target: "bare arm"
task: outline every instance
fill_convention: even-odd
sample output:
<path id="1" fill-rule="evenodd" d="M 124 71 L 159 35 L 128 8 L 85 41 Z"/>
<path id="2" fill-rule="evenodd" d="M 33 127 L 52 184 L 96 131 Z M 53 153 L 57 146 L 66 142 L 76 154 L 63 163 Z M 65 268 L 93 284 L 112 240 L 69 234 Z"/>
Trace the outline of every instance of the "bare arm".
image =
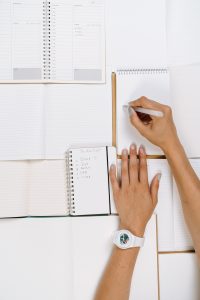
<path id="1" fill-rule="evenodd" d="M 150 218 L 157 203 L 157 197 L 160 175 L 155 176 L 150 186 L 148 183 L 147 169 L 146 156 L 144 148 L 140 146 L 139 157 L 139 164 L 136 157 L 137 151 L 136 146 L 132 145 L 130 148 L 130 158 L 128 161 L 128 152 L 126 149 L 122 154 L 122 165 L 121 184 L 119 184 L 116 175 L 116 167 L 111 165 L 110 175 L 113 191 L 116 207 L 119 214 L 120 222 L 120 229 L 126 229 L 133 233 L 134 235 L 142 237 L 144 234 L 145 228 L 147 223 Z M 109 300 L 113 299 L 118 300 L 129 300 L 129 295 L 132 275 L 139 250 L 139 247 L 125 250 L 121 250 L 115 246 L 108 264 L 103 276 L 96 294 L 95 300 Z"/>
<path id="2" fill-rule="evenodd" d="M 150 123 L 145 125 L 138 117 L 132 108 L 129 110 L 131 122 L 139 131 L 144 136 L 153 143 L 162 148 L 167 158 L 177 184 L 182 203 L 183 210 L 186 222 L 190 231 L 194 244 L 195 249 L 200 262 L 200 182 L 189 162 L 177 135 L 176 129 L 173 121 L 172 112 L 169 107 L 143 97 L 139 99 L 131 102 L 131 106 L 139 106 L 156 110 L 159 110 L 163 112 L 164 116 L 160 118 L 156 117 L 152 117 Z"/>

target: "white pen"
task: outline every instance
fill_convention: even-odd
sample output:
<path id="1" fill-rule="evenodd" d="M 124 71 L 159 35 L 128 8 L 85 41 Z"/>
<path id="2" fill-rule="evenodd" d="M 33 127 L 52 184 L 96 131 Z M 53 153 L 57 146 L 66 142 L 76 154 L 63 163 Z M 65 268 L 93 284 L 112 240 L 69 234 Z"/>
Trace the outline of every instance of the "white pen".
<path id="1" fill-rule="evenodd" d="M 153 109 L 149 109 L 141 107 L 132 107 L 136 112 L 140 112 L 146 114 L 157 117 L 163 117 L 163 112 L 154 110 Z M 130 106 L 128 105 L 123 105 L 123 108 L 126 112 Z"/>

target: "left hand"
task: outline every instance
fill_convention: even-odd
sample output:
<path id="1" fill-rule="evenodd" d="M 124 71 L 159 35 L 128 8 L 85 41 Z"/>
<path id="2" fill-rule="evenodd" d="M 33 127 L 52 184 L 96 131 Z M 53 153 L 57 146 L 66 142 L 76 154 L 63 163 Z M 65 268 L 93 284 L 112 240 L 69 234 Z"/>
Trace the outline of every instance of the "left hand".
<path id="1" fill-rule="evenodd" d="M 116 166 L 112 165 L 110 169 L 110 176 L 116 207 L 119 215 L 120 221 L 120 229 L 126 229 L 130 231 L 137 236 L 143 236 L 147 224 L 152 214 L 157 203 L 157 197 L 159 185 L 159 181 L 162 175 L 159 173 L 154 177 L 149 187 L 148 183 L 147 164 L 145 150 L 143 146 L 140 146 L 139 151 L 139 162 L 137 159 L 137 149 L 135 145 L 131 145 L 130 150 L 130 159 L 128 159 L 128 152 L 125 148 L 122 152 L 121 180 L 121 183 L 118 182 L 116 172 Z"/>

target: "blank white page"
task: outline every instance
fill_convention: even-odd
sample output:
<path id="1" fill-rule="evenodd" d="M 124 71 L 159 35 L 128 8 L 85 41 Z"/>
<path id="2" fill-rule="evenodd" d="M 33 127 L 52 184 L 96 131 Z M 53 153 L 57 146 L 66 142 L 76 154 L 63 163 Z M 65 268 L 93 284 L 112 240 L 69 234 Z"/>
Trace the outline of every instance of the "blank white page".
<path id="1" fill-rule="evenodd" d="M 66 149 L 73 146 L 97 145 L 111 145 L 112 135 L 112 110 L 110 80 L 110 73 L 108 73 L 108 81 L 106 85 L 48 85 L 47 89 L 46 100 L 46 158 L 59 158 L 63 159 L 65 156 Z"/>
<path id="2" fill-rule="evenodd" d="M 159 264 L 160 286 L 160 300 L 189 300 L 187 299 L 196 300 L 200 300 L 200 286 L 199 284 L 200 280 L 200 276 L 197 258 L 195 253 L 177 253 L 175 254 L 163 254 L 159 255 Z"/>
<path id="3" fill-rule="evenodd" d="M 114 69 L 123 67 L 127 68 L 135 66 L 140 68 L 143 67 L 153 66 L 157 67 L 166 65 L 166 19 L 165 0 L 142 0 L 138 1 L 134 0 L 127 0 L 123 1 L 119 0 L 110 0 L 106 2 L 106 21 L 108 38 L 107 42 L 107 46 L 109 50 L 108 55 L 108 62 L 112 67 Z"/>
<path id="4" fill-rule="evenodd" d="M 44 113 L 43 90 L 43 86 L 39 85 L 0 85 L 0 103 L 1 107 L 0 114 L 0 138 L 1 142 L 0 153 L 0 160 L 17 160 L 43 158 L 44 156 Z"/>
<path id="5" fill-rule="evenodd" d="M 34 216 L 49 216 L 64 215 L 68 214 L 67 192 L 66 173 L 66 164 L 65 160 L 37 160 L 33 161 L 29 161 L 28 163 L 31 170 L 30 183 L 29 197 L 28 202 L 29 206 L 28 210 L 28 214 Z"/>
<path id="6" fill-rule="evenodd" d="M 174 179 L 173 186 L 173 199 L 174 219 L 174 224 L 175 242 L 175 246 L 176 250 L 189 250 L 194 248 L 190 233 L 188 229 L 185 221 L 183 212 L 180 198 L 176 184 Z M 200 159 L 190 159 L 190 162 L 198 177 L 200 178 Z"/>
<path id="7" fill-rule="evenodd" d="M 0 218 L 7 217 L 17 217 L 26 216 L 28 213 L 28 208 L 29 184 L 29 171 L 28 166 L 26 161 L 12 161 L 14 162 L 6 161 L 0 161 Z"/>
<path id="8" fill-rule="evenodd" d="M 44 299 L 53 300 L 58 299 L 60 300 L 73 299 L 72 290 L 72 262 L 71 231 L 70 220 L 68 217 L 62 218 L 30 218 L 7 220 L 1 220 L 0 238 L 1 242 L 0 253 L 0 263 L 1 267 L 0 280 L 1 298 L 5 300 L 15 299 L 16 300 L 27 300 Z"/>
<path id="9" fill-rule="evenodd" d="M 199 19 L 200 4 L 199 0 L 168 0 L 166 2 L 167 24 L 167 36 L 168 64 L 173 66 L 176 65 L 185 65 L 200 62 L 200 17 Z"/>
<path id="10" fill-rule="evenodd" d="M 114 231 L 118 229 L 118 216 L 102 216 L 100 217 L 80 217 L 72 219 L 73 238 L 73 286 L 74 296 L 73 300 L 85 299 L 90 300 L 94 299 L 94 295 L 99 282 L 109 258 L 113 247 L 112 238 Z M 147 227 L 145 236 L 146 238 L 144 247 L 140 250 L 133 275 L 131 290 L 130 300 L 154 300 L 158 299 L 158 281 L 156 237 L 156 227 L 155 216 L 153 216 Z"/>
<path id="11" fill-rule="evenodd" d="M 200 157 L 200 145 L 199 141 L 197 137 L 197 129 L 199 128 L 200 94 L 199 77 L 200 79 L 200 64 L 195 64 L 197 65 L 192 65 L 176 67 L 170 67 L 170 83 L 172 99 L 172 103 L 174 119 L 181 141 L 184 147 L 188 157 Z"/>
<path id="12" fill-rule="evenodd" d="M 70 172 L 71 202 L 70 213 L 73 215 L 80 215 L 103 214 L 109 214 L 109 182 L 108 173 L 107 156 L 107 152 L 106 147 L 100 147 L 96 148 L 84 148 L 70 149 L 69 153 L 71 162 L 70 163 Z"/>
<path id="13" fill-rule="evenodd" d="M 148 170 L 149 184 L 155 175 L 160 172 L 162 174 L 159 186 L 158 197 L 158 203 L 155 211 L 157 215 L 158 227 L 158 251 L 174 251 L 174 242 L 173 219 L 173 203 L 172 192 L 173 194 L 172 187 L 172 177 L 171 173 L 170 168 L 166 159 L 148 159 L 147 163 L 148 165 Z"/>
<path id="14" fill-rule="evenodd" d="M 133 142 L 139 145 L 142 144 L 146 147 L 147 154 L 162 154 L 161 149 L 153 145 L 143 137 L 141 135 L 131 124 L 129 118 L 128 112 L 123 110 L 123 105 L 127 105 L 131 100 L 135 100 L 141 96 L 145 96 L 156 101 L 166 104 L 170 104 L 169 87 L 169 76 L 167 70 L 163 69 L 162 71 L 151 70 L 147 71 L 143 70 L 132 70 L 118 71 L 117 74 L 117 139 L 117 143 L 118 153 L 121 153 L 122 149 L 128 147 Z"/>
<path id="15" fill-rule="evenodd" d="M 104 15 L 104 0 L 98 0 L 90 1 L 86 0 L 82 1 L 78 0 L 74 1 L 70 0 L 50 0 L 51 31 L 50 37 L 51 49 L 51 79 L 70 81 L 87 82 L 100 82 L 105 81 L 105 38 Z"/>

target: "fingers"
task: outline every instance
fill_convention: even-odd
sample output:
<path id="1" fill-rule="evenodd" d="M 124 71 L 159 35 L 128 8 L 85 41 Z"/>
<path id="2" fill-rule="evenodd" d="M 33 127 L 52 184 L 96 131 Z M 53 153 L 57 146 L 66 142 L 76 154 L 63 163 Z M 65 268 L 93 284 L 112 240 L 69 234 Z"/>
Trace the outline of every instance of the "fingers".
<path id="1" fill-rule="evenodd" d="M 139 99 L 129 102 L 129 106 L 130 105 L 134 107 L 139 106 L 144 108 L 155 109 L 159 110 L 163 112 L 165 112 L 167 106 L 152 100 L 151 100 L 144 96 L 140 97 Z"/>
<path id="2" fill-rule="evenodd" d="M 119 191 L 119 184 L 117 178 L 116 167 L 113 163 L 113 165 L 111 165 L 110 170 L 110 179 L 112 187 L 114 199 L 115 198 L 116 200 L 116 196 Z"/>
<path id="3" fill-rule="evenodd" d="M 129 172 L 130 182 L 131 184 L 137 182 L 138 180 L 138 169 L 137 152 L 137 148 L 135 144 L 132 144 L 130 147 L 130 151 L 129 168 Z"/>
<path id="4" fill-rule="evenodd" d="M 129 178 L 128 161 L 128 153 L 127 149 L 124 149 L 122 152 L 122 156 L 121 173 L 121 181 L 122 187 L 125 187 L 129 185 Z"/>
<path id="5" fill-rule="evenodd" d="M 159 183 L 161 178 L 161 173 L 158 173 L 153 179 L 150 186 L 150 191 L 154 207 L 155 205 L 156 207 L 158 196 Z"/>
<path id="6" fill-rule="evenodd" d="M 140 119 L 137 114 L 132 107 L 129 107 L 129 112 L 130 120 L 132 124 L 142 135 L 146 136 L 148 133 L 149 129 L 148 125 L 145 125 Z"/>
<path id="7" fill-rule="evenodd" d="M 139 179 L 141 183 L 148 185 L 148 176 L 147 165 L 146 154 L 144 146 L 141 145 L 139 149 Z"/>

